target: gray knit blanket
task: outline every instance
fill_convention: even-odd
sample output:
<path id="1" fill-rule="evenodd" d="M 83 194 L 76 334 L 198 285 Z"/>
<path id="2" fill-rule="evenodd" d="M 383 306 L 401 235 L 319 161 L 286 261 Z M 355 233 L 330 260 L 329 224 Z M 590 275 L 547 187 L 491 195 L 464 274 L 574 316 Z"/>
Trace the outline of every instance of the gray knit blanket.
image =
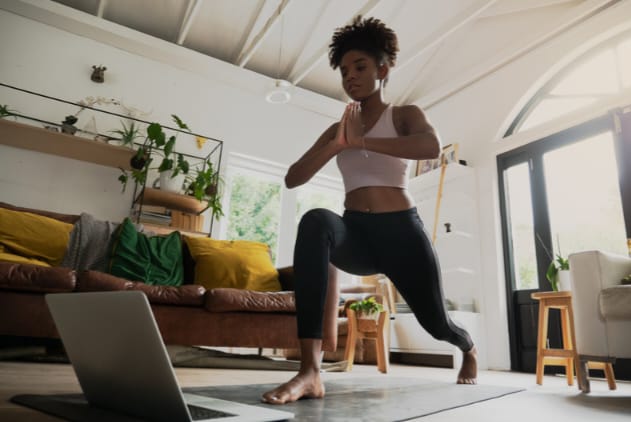
<path id="1" fill-rule="evenodd" d="M 109 253 L 113 239 L 113 235 L 119 224 L 107 221 L 97 220 L 91 215 L 83 212 L 71 231 L 67 250 L 60 266 L 80 270 L 95 270 L 105 272 L 108 267 Z"/>

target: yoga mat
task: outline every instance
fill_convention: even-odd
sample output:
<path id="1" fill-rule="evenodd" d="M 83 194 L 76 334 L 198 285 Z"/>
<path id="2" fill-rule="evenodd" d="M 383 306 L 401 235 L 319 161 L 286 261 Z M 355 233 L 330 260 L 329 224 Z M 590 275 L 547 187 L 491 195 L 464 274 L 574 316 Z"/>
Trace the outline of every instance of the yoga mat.
<path id="1" fill-rule="evenodd" d="M 260 402 L 261 394 L 273 388 L 278 384 L 263 384 L 183 388 L 186 392 L 249 404 L 280 409 L 295 413 L 295 421 L 357 422 L 361 421 L 380 422 L 404 421 L 488 400 L 494 399 L 524 390 L 505 386 L 477 385 L 461 385 L 409 378 L 393 377 L 386 375 L 364 378 L 354 378 L 349 374 L 348 378 L 334 380 L 325 382 L 326 396 L 322 399 L 303 400 L 280 406 L 269 405 Z M 12 398 L 13 402 L 73 421 L 84 422 L 135 421 L 106 411 L 89 407 L 80 393 L 73 395 L 20 395 Z"/>

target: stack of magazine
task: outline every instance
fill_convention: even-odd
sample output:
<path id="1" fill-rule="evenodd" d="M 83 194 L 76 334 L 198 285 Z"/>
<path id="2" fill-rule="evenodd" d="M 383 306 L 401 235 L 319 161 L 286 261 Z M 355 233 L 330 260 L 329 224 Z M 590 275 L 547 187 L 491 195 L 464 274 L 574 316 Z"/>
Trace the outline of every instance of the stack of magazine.
<path id="1" fill-rule="evenodd" d="M 140 209 L 136 207 L 135 213 L 139 213 L 139 222 L 142 223 L 153 224 L 163 226 L 170 226 L 172 218 L 170 210 L 164 207 L 160 206 L 145 205 Z"/>

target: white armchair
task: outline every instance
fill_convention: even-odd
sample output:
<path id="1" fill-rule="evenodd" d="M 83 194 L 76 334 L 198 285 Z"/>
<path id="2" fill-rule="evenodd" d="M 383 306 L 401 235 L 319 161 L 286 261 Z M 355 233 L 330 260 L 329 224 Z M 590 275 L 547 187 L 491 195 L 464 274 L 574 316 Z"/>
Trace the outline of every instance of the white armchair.
<path id="1" fill-rule="evenodd" d="M 572 294 L 576 335 L 576 347 L 579 357 L 579 384 L 584 392 L 589 392 L 588 362 L 614 363 L 616 358 L 631 358 L 631 289 L 631 285 L 622 285 L 620 280 L 631 273 L 631 258 L 600 251 L 586 251 L 569 255 L 569 265 L 571 274 Z"/>

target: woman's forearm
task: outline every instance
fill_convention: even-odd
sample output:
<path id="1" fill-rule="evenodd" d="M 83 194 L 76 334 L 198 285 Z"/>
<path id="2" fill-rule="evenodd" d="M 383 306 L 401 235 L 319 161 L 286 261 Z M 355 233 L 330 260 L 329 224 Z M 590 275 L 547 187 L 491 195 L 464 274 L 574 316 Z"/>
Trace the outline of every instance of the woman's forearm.
<path id="1" fill-rule="evenodd" d="M 372 138 L 368 137 L 364 138 L 360 147 L 366 150 L 408 159 L 420 160 L 437 158 L 439 156 L 441 147 L 439 139 L 433 131 L 428 131 L 411 135 L 389 138 Z"/>
<path id="2" fill-rule="evenodd" d="M 290 189 L 301 185 L 307 182 L 333 157 L 341 150 L 330 142 L 321 147 L 309 151 L 290 167 L 285 178 L 285 185 Z"/>

